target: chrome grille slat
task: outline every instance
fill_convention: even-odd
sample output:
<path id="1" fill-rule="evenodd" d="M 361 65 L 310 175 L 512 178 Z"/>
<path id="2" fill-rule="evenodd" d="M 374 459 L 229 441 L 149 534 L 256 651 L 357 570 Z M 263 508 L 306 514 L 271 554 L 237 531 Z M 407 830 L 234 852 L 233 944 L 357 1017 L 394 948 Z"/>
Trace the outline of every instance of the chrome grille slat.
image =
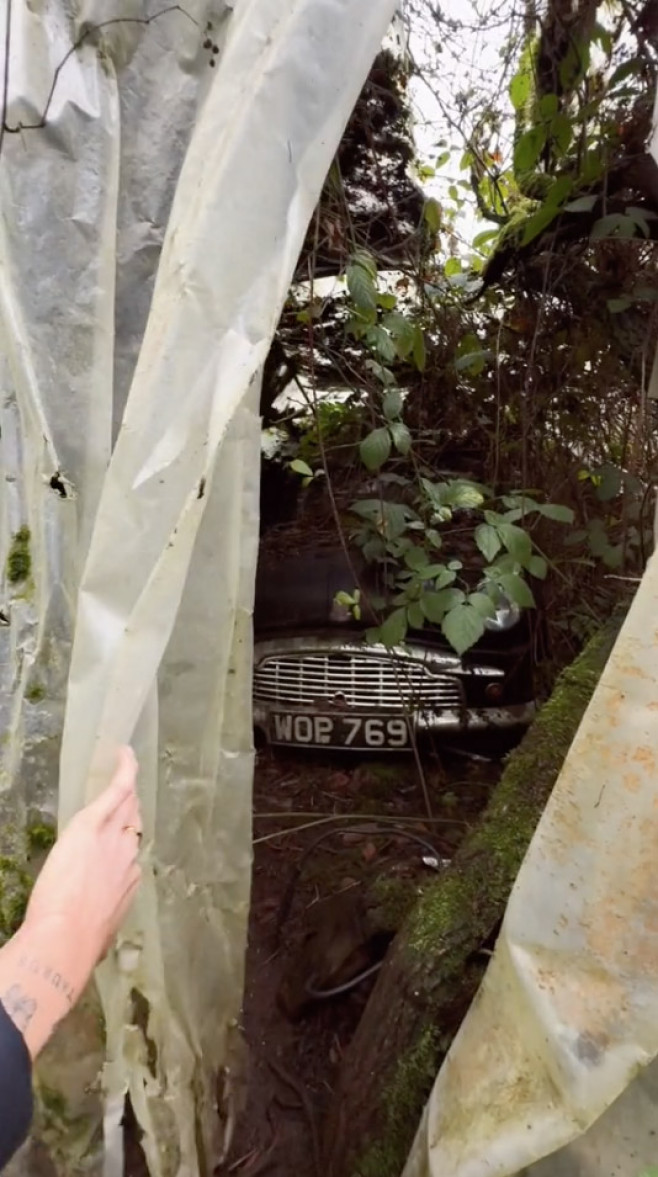
<path id="1" fill-rule="evenodd" d="M 410 708 L 460 708 L 464 703 L 461 683 L 456 675 L 435 671 L 418 660 L 374 657 L 359 653 L 327 653 L 271 654 L 256 666 L 254 678 L 254 696 L 256 700 L 280 706 L 335 704 L 337 695 L 342 697 L 346 705 L 353 707 L 404 711 Z"/>

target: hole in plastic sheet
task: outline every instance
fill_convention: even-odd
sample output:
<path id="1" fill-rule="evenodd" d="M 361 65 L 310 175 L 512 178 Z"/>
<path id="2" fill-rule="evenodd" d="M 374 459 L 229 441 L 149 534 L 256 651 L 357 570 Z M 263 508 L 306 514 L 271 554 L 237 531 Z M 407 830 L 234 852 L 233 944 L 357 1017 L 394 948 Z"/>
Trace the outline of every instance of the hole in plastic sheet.
<path id="1" fill-rule="evenodd" d="M 68 493 L 65 484 L 62 479 L 59 471 L 56 471 L 51 478 L 49 482 L 50 487 L 58 493 L 64 499 L 68 497 Z"/>

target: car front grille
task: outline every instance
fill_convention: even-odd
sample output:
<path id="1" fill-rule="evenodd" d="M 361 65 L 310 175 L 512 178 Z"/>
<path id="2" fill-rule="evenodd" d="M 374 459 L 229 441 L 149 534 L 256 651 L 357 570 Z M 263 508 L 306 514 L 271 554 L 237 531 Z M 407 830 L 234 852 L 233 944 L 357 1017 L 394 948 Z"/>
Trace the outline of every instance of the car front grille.
<path id="1" fill-rule="evenodd" d="M 455 675 L 436 671 L 428 664 L 418 660 L 341 652 L 269 655 L 256 666 L 254 678 L 254 696 L 257 701 L 282 707 L 330 705 L 403 712 L 413 709 L 445 709 L 460 708 L 464 702 L 461 683 Z"/>

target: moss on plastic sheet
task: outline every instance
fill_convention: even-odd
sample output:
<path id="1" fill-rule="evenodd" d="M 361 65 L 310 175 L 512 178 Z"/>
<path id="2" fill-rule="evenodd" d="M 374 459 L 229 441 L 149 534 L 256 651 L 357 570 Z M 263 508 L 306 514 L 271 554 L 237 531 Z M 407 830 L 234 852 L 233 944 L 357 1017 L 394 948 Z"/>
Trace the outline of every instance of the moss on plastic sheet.
<path id="1" fill-rule="evenodd" d="M 7 578 L 10 584 L 16 584 L 26 581 L 30 576 L 32 564 L 30 548 L 30 529 L 23 525 L 14 535 L 7 558 Z"/>

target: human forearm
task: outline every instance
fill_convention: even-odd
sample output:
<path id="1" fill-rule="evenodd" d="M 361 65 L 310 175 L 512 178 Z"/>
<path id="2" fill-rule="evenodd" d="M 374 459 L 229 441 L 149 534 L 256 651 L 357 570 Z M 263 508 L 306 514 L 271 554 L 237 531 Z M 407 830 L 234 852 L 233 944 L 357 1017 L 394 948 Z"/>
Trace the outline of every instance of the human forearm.
<path id="1" fill-rule="evenodd" d="M 77 1001 L 89 978 L 94 962 L 79 943 L 71 943 L 71 938 L 58 920 L 28 920 L 18 932 L 0 951 L 0 1000 L 9 1016 L 24 1037 L 30 1056 L 34 1059 L 49 1039 L 58 1023 L 63 1019 Z"/>

